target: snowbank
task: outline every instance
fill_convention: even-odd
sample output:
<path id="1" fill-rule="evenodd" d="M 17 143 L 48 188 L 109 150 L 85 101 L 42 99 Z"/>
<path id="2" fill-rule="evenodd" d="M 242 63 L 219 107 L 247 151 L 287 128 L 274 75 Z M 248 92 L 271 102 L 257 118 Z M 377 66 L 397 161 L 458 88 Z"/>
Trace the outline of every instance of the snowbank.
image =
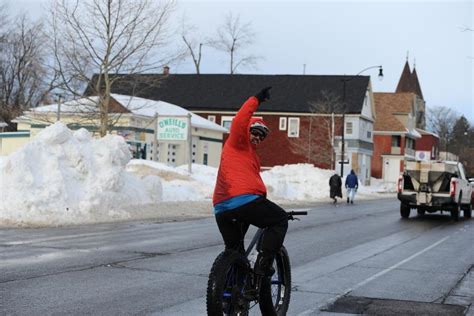
<path id="1" fill-rule="evenodd" d="M 191 175 L 188 171 L 188 165 L 184 165 L 176 168 L 165 165 L 167 164 L 143 160 L 132 160 L 127 166 L 127 171 L 139 176 L 154 175 L 160 178 L 163 185 L 163 189 L 162 200 L 166 202 L 175 201 L 175 202 L 186 201 L 198 201 L 211 200 L 217 174 L 217 169 L 212 167 L 201 165 L 193 164 Z"/>
<path id="2" fill-rule="evenodd" d="M 325 170 L 317 168 L 310 164 L 296 164 L 292 165 L 278 166 L 262 173 L 262 177 L 267 187 L 268 195 L 270 199 L 279 200 L 292 200 L 296 201 L 315 200 L 327 197 L 329 192 L 328 181 L 334 172 L 331 170 Z"/>
<path id="3" fill-rule="evenodd" d="M 262 173 L 262 177 L 267 187 L 268 195 L 270 199 L 281 201 L 294 201 L 298 202 L 313 201 L 322 201 L 329 200 L 329 178 L 334 174 L 334 170 L 321 169 L 317 168 L 310 164 L 295 164 L 291 165 L 277 166 L 269 170 Z M 395 184 L 385 184 L 382 180 L 371 178 L 371 186 L 364 186 L 359 183 L 357 199 L 364 199 L 378 196 L 379 193 L 395 192 Z M 342 179 L 343 187 L 343 195 L 346 196 L 344 188 L 345 177 Z"/>
<path id="4" fill-rule="evenodd" d="M 124 170 L 131 157 L 128 146 L 121 137 L 110 135 L 100 139 L 93 139 L 88 131 L 84 129 L 73 132 L 59 121 L 45 129 L 23 147 L 0 161 L 0 225 L 54 225 L 104 221 L 130 218 L 134 215 L 122 210 L 134 204 L 156 202 L 161 200 L 161 179 L 155 176 L 148 176 L 142 179 Z"/>
<path id="5" fill-rule="evenodd" d="M 171 219 L 209 216 L 213 214 L 211 201 L 217 174 L 217 168 L 194 164 L 190 175 L 186 165 L 175 168 L 162 163 L 140 160 L 131 160 L 130 150 L 122 137 L 110 135 L 100 139 L 93 139 L 88 131 L 84 129 L 73 132 L 62 123 L 58 122 L 45 129 L 23 147 L 9 156 L 0 158 L 0 226 L 47 226 L 148 219 Z M 269 198 L 280 203 L 313 203 L 317 201 L 329 201 L 329 191 L 328 180 L 335 171 L 316 168 L 308 164 L 276 166 L 270 170 L 262 172 L 262 177 L 267 187 Z M 369 187 L 360 186 L 356 200 L 376 196 L 380 192 L 394 192 L 395 186 L 385 184 L 379 180 L 372 179 L 373 184 Z"/>

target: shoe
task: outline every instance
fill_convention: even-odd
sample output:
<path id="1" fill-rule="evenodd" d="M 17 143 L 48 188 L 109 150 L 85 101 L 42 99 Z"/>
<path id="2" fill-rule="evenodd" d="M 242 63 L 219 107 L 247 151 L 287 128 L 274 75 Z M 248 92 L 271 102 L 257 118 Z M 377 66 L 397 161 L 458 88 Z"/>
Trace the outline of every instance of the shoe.
<path id="1" fill-rule="evenodd" d="M 254 272 L 256 275 L 270 277 L 275 273 L 275 269 L 273 267 L 273 263 L 274 259 L 273 256 L 269 257 L 266 256 L 261 253 L 257 256 L 256 264 L 255 262 Z"/>
<path id="2" fill-rule="evenodd" d="M 347 198 L 347 203 L 349 203 L 349 198 Z"/>
<path id="3" fill-rule="evenodd" d="M 337 203 L 337 199 L 334 198 L 333 204 L 336 204 Z"/>

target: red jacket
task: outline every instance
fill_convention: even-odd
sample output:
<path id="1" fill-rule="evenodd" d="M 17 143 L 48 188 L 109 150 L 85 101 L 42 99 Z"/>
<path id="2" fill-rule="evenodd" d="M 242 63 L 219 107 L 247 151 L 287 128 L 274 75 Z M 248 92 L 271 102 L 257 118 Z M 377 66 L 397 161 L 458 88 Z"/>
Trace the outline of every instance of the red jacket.
<path id="1" fill-rule="evenodd" d="M 253 194 L 266 196 L 266 188 L 260 175 L 260 161 L 256 152 L 256 146 L 250 143 L 250 124 L 261 119 L 251 118 L 260 103 L 256 97 L 250 97 L 242 106 L 234 118 L 231 125 L 230 135 L 225 144 L 223 149 L 213 197 L 213 203 L 214 205 L 233 197 L 244 194 Z"/>

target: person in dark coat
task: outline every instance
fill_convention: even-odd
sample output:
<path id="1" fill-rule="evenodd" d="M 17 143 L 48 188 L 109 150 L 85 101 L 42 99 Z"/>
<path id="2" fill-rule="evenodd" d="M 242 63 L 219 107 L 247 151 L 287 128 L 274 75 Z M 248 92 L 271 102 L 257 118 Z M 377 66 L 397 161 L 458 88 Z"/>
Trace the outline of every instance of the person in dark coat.
<path id="1" fill-rule="evenodd" d="M 350 174 L 346 177 L 345 186 L 347 190 L 347 203 L 349 203 L 349 201 L 352 205 L 358 188 L 358 179 L 354 171 L 355 170 L 351 170 Z"/>
<path id="2" fill-rule="evenodd" d="M 342 197 L 342 192 L 341 188 L 342 186 L 342 182 L 340 177 L 336 172 L 334 175 L 330 177 L 329 181 L 330 191 L 330 199 L 331 197 L 334 201 L 334 204 L 338 203 L 337 202 L 337 197 L 343 198 Z"/>

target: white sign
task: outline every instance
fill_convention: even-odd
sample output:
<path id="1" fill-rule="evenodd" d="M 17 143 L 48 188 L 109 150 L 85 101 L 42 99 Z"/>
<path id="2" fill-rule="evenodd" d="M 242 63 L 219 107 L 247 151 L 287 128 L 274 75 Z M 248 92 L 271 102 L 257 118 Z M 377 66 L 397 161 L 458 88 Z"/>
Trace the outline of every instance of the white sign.
<path id="1" fill-rule="evenodd" d="M 188 118 L 184 117 L 163 117 L 159 116 L 157 124 L 157 140 L 168 140 L 183 141 L 187 140 L 188 132 Z"/>
<path id="2" fill-rule="evenodd" d="M 429 161 L 431 157 L 430 158 L 431 152 L 429 151 L 416 151 L 415 157 L 416 155 L 416 160 L 425 161 Z"/>

